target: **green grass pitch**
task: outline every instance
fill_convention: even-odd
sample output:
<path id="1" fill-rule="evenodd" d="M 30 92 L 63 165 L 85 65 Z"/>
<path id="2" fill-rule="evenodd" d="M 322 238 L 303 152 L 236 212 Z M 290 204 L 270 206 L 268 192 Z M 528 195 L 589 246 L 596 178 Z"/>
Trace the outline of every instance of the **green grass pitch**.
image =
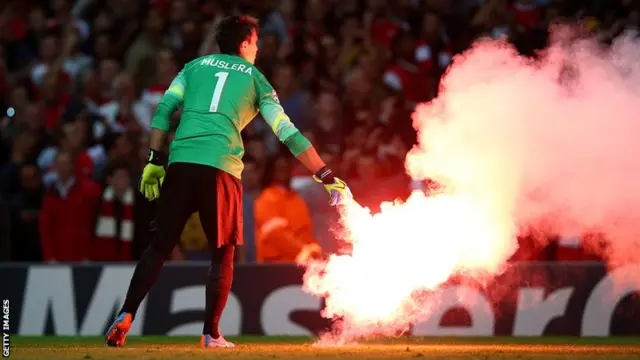
<path id="1" fill-rule="evenodd" d="M 640 359 L 640 338 L 586 338 L 574 337 L 506 338 L 491 337 L 483 338 L 404 338 L 371 340 L 358 345 L 339 347 L 319 347 L 313 345 L 315 339 L 296 337 L 264 337 L 256 336 L 228 337 L 238 345 L 233 349 L 204 350 L 199 348 L 199 337 L 129 336 L 125 348 L 104 348 L 102 337 L 24 337 L 12 336 L 11 341 L 11 359 L 182 359 L 207 358 L 244 360 L 253 359 L 294 359 L 298 360 L 339 359 L 440 359 L 477 360 L 500 359 L 534 360 L 551 359 Z"/>

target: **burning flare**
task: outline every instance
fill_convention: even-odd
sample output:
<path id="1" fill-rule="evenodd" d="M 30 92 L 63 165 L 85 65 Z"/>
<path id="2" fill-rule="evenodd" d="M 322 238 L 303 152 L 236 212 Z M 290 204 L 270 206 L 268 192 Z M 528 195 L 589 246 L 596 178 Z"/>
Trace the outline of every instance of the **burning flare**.
<path id="1" fill-rule="evenodd" d="M 362 336 L 395 334 L 429 315 L 429 294 L 454 276 L 484 280 L 504 271 L 508 258 L 516 251 L 518 230 L 544 220 L 546 228 L 557 234 L 573 235 L 593 231 L 604 233 L 609 241 L 600 255 L 613 266 L 636 260 L 639 255 L 640 185 L 640 140 L 640 68 L 636 59 L 640 57 L 640 43 L 631 36 L 622 36 L 607 50 L 592 39 L 578 38 L 567 28 L 557 28 L 552 34 L 552 45 L 536 59 L 523 58 L 508 44 L 498 41 L 480 40 L 467 52 L 457 57 L 444 79 L 439 97 L 430 103 L 419 105 L 412 117 L 420 142 L 406 157 L 407 172 L 414 180 L 433 179 L 442 186 L 442 191 L 428 196 L 415 191 L 405 203 L 384 203 L 377 215 L 355 203 L 342 210 L 342 230 L 339 237 L 349 244 L 349 251 L 331 256 L 328 260 L 307 264 L 303 289 L 327 300 L 322 316 L 336 320 L 330 342 L 344 342 Z"/>

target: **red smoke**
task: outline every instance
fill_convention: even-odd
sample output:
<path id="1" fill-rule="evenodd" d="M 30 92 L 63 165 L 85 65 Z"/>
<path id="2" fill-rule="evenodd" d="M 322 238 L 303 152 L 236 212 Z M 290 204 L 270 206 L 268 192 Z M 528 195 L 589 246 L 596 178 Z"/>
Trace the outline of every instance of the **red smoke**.
<path id="1" fill-rule="evenodd" d="M 631 36 L 619 37 L 610 48 L 605 48 L 592 39 L 577 38 L 566 28 L 554 30 L 552 45 L 535 60 L 519 56 L 513 46 L 497 41 L 479 41 L 469 50 L 456 58 L 445 78 L 438 98 L 417 108 L 413 116 L 420 144 L 407 155 L 407 170 L 413 179 L 432 179 L 443 185 L 443 193 L 428 197 L 415 192 L 405 204 L 386 204 L 380 213 L 373 216 L 355 204 L 346 209 L 342 219 L 345 226 L 344 238 L 353 244 L 352 253 L 333 256 L 326 262 L 312 264 L 305 275 L 305 290 L 328 300 L 324 316 L 342 320 L 337 336 L 342 339 L 374 334 L 391 334 L 428 315 L 425 300 L 415 294 L 434 289 L 458 273 L 473 277 L 501 274 L 507 261 L 517 248 L 516 236 L 523 227 L 545 223 L 546 230 L 565 235 L 599 232 L 605 235 L 608 245 L 601 255 L 613 266 L 639 260 L 640 250 L 640 159 L 640 42 Z"/>

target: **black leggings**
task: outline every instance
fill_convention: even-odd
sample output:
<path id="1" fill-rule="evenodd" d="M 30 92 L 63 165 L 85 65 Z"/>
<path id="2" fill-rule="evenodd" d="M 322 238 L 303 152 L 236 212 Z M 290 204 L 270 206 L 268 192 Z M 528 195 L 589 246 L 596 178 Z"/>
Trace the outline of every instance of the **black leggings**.
<path id="1" fill-rule="evenodd" d="M 155 282 L 164 262 L 178 243 L 186 222 L 193 212 L 198 211 L 203 229 L 209 241 L 211 252 L 211 265 L 209 269 L 206 287 L 205 314 L 203 333 L 217 337 L 220 318 L 226 304 L 231 287 L 233 275 L 235 244 L 239 242 L 236 237 L 237 229 L 242 227 L 242 217 L 225 214 L 221 217 L 218 206 L 220 196 L 233 197 L 240 196 L 240 199 L 226 199 L 226 203 L 238 204 L 241 199 L 241 188 L 237 179 L 212 167 L 194 164 L 176 163 L 169 166 L 158 204 L 156 221 L 157 231 L 155 238 L 142 255 L 133 275 L 122 311 L 131 313 L 134 317 L 140 304 Z M 221 224 L 220 221 L 235 221 L 230 224 Z M 220 239 L 220 235 L 230 234 L 228 238 Z M 221 227 L 233 231 L 220 232 Z"/>

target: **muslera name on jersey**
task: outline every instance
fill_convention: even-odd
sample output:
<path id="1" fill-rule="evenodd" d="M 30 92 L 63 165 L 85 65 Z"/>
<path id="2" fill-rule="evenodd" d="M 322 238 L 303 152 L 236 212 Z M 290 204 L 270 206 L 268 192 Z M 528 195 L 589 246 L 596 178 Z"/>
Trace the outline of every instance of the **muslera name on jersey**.
<path id="1" fill-rule="evenodd" d="M 205 65 L 217 67 L 221 69 L 232 70 L 238 71 L 247 74 L 252 75 L 252 67 L 237 63 L 231 64 L 225 61 L 216 59 L 212 59 L 208 58 L 209 59 L 203 59 L 200 63 L 200 65 Z"/>

